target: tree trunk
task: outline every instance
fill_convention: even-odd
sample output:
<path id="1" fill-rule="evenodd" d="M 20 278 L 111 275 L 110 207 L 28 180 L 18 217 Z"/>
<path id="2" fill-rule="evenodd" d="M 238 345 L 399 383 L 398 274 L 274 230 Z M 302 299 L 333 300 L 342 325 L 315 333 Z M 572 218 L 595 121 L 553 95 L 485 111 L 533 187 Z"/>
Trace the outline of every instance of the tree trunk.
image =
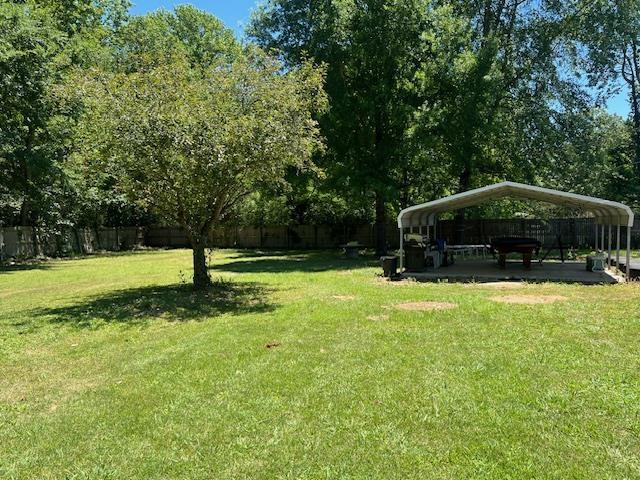
<path id="1" fill-rule="evenodd" d="M 83 256 L 86 252 L 84 246 L 85 246 L 83 240 L 80 230 L 80 228 L 76 226 L 73 230 L 76 238 L 76 242 L 78 247 L 78 253 L 82 254 Z"/>
<path id="2" fill-rule="evenodd" d="M 205 243 L 201 239 L 196 241 L 192 241 L 193 259 L 193 285 L 196 290 L 200 290 L 208 288 L 211 284 L 211 280 L 208 273 L 206 261 L 205 248 Z"/>
<path id="3" fill-rule="evenodd" d="M 20 211 L 20 222 L 21 226 L 36 226 L 32 221 L 33 216 L 31 202 L 32 197 L 31 184 L 31 174 L 29 166 L 28 158 L 31 155 L 34 138 L 34 129 L 29 122 L 25 147 L 23 152 L 19 157 L 22 176 L 23 199 Z"/>
<path id="4" fill-rule="evenodd" d="M 407 208 L 409 205 L 410 188 L 409 183 L 409 175 L 408 168 L 403 169 L 402 179 L 403 177 L 402 183 L 401 196 L 400 200 L 402 204 L 400 205 L 401 209 Z"/>
<path id="5" fill-rule="evenodd" d="M 97 247 L 98 250 L 102 250 L 102 244 L 100 234 L 100 228 L 97 222 L 94 222 L 94 228 L 96 241 Z"/>
<path id="6" fill-rule="evenodd" d="M 638 97 L 640 95 L 638 91 L 637 92 L 636 82 L 633 82 L 631 86 L 631 91 L 630 95 L 632 111 L 634 154 L 634 161 L 637 175 L 640 177 L 640 103 Z"/>
<path id="7" fill-rule="evenodd" d="M 388 165 L 389 161 L 389 136 L 384 132 L 388 132 L 389 122 L 386 113 L 379 104 L 375 111 L 375 125 L 374 130 L 373 143 L 376 166 L 378 170 L 378 188 L 374 187 L 375 193 L 375 223 L 376 237 L 375 239 L 377 256 L 384 256 L 387 252 L 386 237 L 385 233 L 386 221 L 385 201 L 384 188 L 380 184 L 388 184 L 390 181 Z"/>
<path id="8" fill-rule="evenodd" d="M 638 57 L 638 46 L 635 41 L 632 41 L 632 55 L 631 53 L 632 70 L 631 83 L 630 81 L 631 91 L 630 95 L 631 97 L 633 126 L 634 134 L 634 160 L 637 173 L 640 177 L 640 99 L 639 101 L 640 93 L 638 90 L 638 82 L 640 78 L 640 61 Z"/>
<path id="9" fill-rule="evenodd" d="M 29 226 L 30 210 L 28 197 L 28 193 L 25 191 L 23 200 L 21 205 L 20 212 L 20 226 Z"/>
<path id="10" fill-rule="evenodd" d="M 455 232 L 454 242 L 459 245 L 464 244 L 465 240 L 465 209 L 460 209 L 456 211 L 454 220 Z M 460 175 L 459 182 L 459 188 L 458 193 L 460 193 L 469 190 L 471 177 L 469 168 L 465 167 Z"/>
<path id="11" fill-rule="evenodd" d="M 375 222 L 376 230 L 376 255 L 381 256 L 386 255 L 387 251 L 386 246 L 386 236 L 385 232 L 386 222 L 386 215 L 384 199 L 380 192 L 376 192 L 375 204 L 376 216 Z"/>

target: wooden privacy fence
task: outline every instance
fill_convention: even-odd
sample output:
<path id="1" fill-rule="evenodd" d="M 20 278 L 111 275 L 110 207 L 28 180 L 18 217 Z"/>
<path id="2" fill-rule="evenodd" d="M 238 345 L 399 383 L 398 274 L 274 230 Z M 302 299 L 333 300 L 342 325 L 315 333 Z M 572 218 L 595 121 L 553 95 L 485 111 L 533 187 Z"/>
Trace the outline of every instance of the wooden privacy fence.
<path id="1" fill-rule="evenodd" d="M 488 243 L 491 238 L 507 236 L 512 236 L 534 238 L 540 241 L 544 245 L 551 245 L 555 242 L 558 235 L 561 237 L 563 244 L 575 247 L 586 247 L 595 245 L 595 223 L 593 219 L 583 218 L 569 219 L 498 219 L 466 220 L 461 228 L 465 244 L 479 244 Z M 450 244 L 456 237 L 458 226 L 452 220 L 440 222 L 437 228 L 438 237 L 447 239 Z M 615 227 L 613 234 L 615 238 Z"/>
<path id="2" fill-rule="evenodd" d="M 208 245 L 215 248 L 253 248 L 276 249 L 320 249 L 333 248 L 350 241 L 356 241 L 365 246 L 375 246 L 376 227 L 372 225 L 335 226 L 329 225 L 312 226 L 307 225 L 293 226 L 245 227 L 224 226 L 216 228 L 209 234 Z M 189 242 L 183 231 L 177 228 L 150 228 L 147 233 L 146 244 L 151 247 L 175 247 L 188 246 Z M 386 228 L 386 242 L 391 245 L 399 243 L 397 226 L 389 224 Z"/>
<path id="3" fill-rule="evenodd" d="M 181 229 L 164 227 L 129 227 L 92 229 L 88 228 L 65 229 L 55 234 L 46 235 L 29 227 L 0 227 L 0 260 L 41 256 L 61 256 L 90 253 L 102 250 L 119 251 L 143 246 L 165 248 L 189 247 L 188 239 Z M 353 240 L 367 247 L 375 247 L 377 228 L 373 225 L 300 225 L 295 226 L 244 227 L 224 226 L 213 229 L 209 237 L 209 246 L 215 248 L 307 249 L 330 249 Z M 553 244 L 557 235 L 561 235 L 564 245 L 578 247 L 593 246 L 595 241 L 595 224 L 593 219 L 506 219 L 468 220 L 464 222 L 464 242 L 470 244 L 486 243 L 494 236 L 524 236 L 538 239 L 545 245 Z M 438 237 L 453 243 L 456 236 L 456 223 L 452 220 L 439 221 L 437 229 Z M 390 249 L 399 248 L 399 232 L 395 224 L 387 224 L 385 228 L 385 238 Z M 640 220 L 636 220 L 632 233 L 632 247 L 640 248 Z"/>
<path id="4" fill-rule="evenodd" d="M 311 249 L 333 248 L 350 241 L 355 241 L 367 247 L 374 247 L 376 239 L 376 225 L 363 225 L 341 226 L 321 225 L 315 226 L 299 225 L 301 226 L 245 227 L 224 226 L 214 229 L 209 236 L 209 246 L 216 248 L 252 248 Z M 578 247 L 594 246 L 595 240 L 595 224 L 593 219 L 507 219 L 465 220 L 464 225 L 464 241 L 468 244 L 479 244 L 488 242 L 492 237 L 505 236 L 524 236 L 538 239 L 545 245 L 552 245 L 560 234 L 564 245 Z M 147 233 L 147 245 L 154 247 L 174 247 L 189 246 L 188 239 L 179 228 L 150 228 Z M 456 236 L 456 224 L 452 219 L 438 222 L 437 236 L 453 243 Z M 385 225 L 386 244 L 391 248 L 399 248 L 399 231 L 396 224 Z M 632 232 L 632 244 L 636 249 L 640 244 L 640 224 L 638 220 Z"/>
<path id="5" fill-rule="evenodd" d="M 67 256 L 73 254 L 88 254 L 103 250 L 116 251 L 130 249 L 144 244 L 144 229 L 139 227 L 105 228 L 94 229 L 84 228 L 66 228 L 54 234 L 41 232 L 43 231 L 29 227 L 5 227 L 0 229 L 0 261 L 9 258 L 30 258 L 40 256 Z"/>

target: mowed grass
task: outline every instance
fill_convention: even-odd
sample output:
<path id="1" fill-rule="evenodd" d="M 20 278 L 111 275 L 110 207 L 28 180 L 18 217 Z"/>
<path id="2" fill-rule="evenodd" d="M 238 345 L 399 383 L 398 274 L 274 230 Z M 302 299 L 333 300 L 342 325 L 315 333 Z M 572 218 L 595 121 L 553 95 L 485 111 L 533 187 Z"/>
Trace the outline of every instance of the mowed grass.
<path id="1" fill-rule="evenodd" d="M 270 253 L 215 251 L 212 275 L 222 281 L 207 295 L 195 294 L 179 280 L 190 273 L 190 250 L 174 250 L 91 257 L 0 271 L 0 478 L 224 479 L 228 478 L 391 479 L 531 478 L 640 479 L 640 286 L 583 286 L 550 284 L 495 287 L 457 284 L 386 283 L 379 278 L 377 262 L 345 260 L 330 252 Z M 527 305 L 498 303 L 494 297 L 555 296 L 556 303 Z M 396 309 L 405 302 L 450 302 L 455 308 L 426 311 Z"/>

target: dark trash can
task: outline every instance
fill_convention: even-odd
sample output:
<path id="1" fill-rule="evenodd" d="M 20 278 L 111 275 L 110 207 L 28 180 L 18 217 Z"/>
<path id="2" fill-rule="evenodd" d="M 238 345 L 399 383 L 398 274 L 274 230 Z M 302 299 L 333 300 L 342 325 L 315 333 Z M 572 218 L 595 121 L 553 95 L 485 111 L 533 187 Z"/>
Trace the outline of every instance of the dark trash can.
<path id="1" fill-rule="evenodd" d="M 415 272 L 419 272 L 425 270 L 426 265 L 425 254 L 426 250 L 424 246 L 414 245 L 407 245 L 405 248 L 405 265 L 406 271 Z"/>
<path id="2" fill-rule="evenodd" d="M 383 276 L 387 278 L 391 278 L 397 276 L 398 262 L 398 256 L 384 256 L 380 258 L 383 270 Z"/>

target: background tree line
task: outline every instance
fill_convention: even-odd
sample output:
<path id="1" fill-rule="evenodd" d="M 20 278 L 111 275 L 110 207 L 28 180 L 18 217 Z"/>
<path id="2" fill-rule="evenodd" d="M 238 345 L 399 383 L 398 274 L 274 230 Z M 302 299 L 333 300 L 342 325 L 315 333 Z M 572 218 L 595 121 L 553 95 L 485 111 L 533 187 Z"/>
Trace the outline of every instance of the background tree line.
<path id="1" fill-rule="evenodd" d="M 224 185 L 227 173 L 243 160 L 241 172 L 253 171 L 260 177 L 235 184 L 240 194 L 215 220 L 251 224 L 374 222 L 383 226 L 403 206 L 507 178 L 620 200 L 636 206 L 640 203 L 640 0 L 534 1 L 530 0 L 269 0 L 254 12 L 243 44 L 216 17 L 188 6 L 131 17 L 127 0 L 25 1 L 0 3 L 0 221 L 5 225 L 31 225 L 52 233 L 65 226 L 129 225 L 180 220 L 162 206 L 179 200 L 165 188 L 141 189 L 143 177 L 159 182 L 179 170 L 186 176 L 172 186 L 182 190 L 184 198 L 197 198 Z M 281 102 L 295 92 L 296 101 L 281 111 L 299 120 L 288 124 L 283 117 L 269 117 L 267 107 L 258 118 L 241 109 L 249 97 L 237 95 L 231 104 L 213 98 L 227 98 L 230 79 L 282 91 Z M 197 149 L 213 158 L 218 144 L 237 154 L 232 162 L 220 166 L 156 161 L 149 151 L 151 142 L 159 158 L 186 158 Z M 619 84 L 628 86 L 631 115 L 627 119 L 608 114 L 601 105 Z M 525 214 L 544 207 L 502 201 L 465 215 Z M 272 149 L 265 132 L 278 128 L 291 135 L 303 131 L 308 143 Z M 197 110 L 196 118 L 188 114 L 198 105 L 218 102 L 228 110 Z M 305 112 L 318 122 L 318 136 L 302 126 Z M 215 210 L 216 196 L 210 204 L 188 205 L 189 210 Z M 299 76 L 287 84 L 276 79 L 291 72 Z M 157 109 L 139 109 L 157 95 Z M 249 147 L 253 141 L 269 155 L 258 155 Z M 225 131 L 216 118 L 234 119 Z M 167 78 L 173 78 L 179 95 L 167 88 Z M 150 121 L 172 127 L 160 132 Z M 210 182 L 188 182 L 205 176 Z M 132 175 L 121 181 L 123 168 Z M 257 102 L 266 107 L 266 95 Z"/>

